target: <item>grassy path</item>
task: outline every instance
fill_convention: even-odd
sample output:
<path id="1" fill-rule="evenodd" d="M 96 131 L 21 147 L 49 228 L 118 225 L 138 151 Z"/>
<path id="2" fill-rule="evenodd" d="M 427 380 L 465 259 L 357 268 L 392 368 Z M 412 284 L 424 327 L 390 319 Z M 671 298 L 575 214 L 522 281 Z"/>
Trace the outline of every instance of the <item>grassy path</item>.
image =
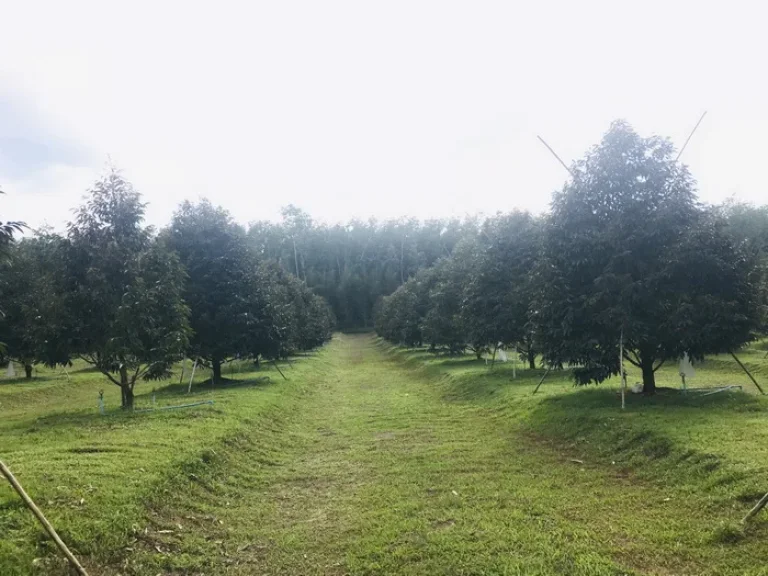
<path id="1" fill-rule="evenodd" d="M 150 526 L 139 536 L 122 573 L 247 574 L 725 574 L 766 574 L 768 551 L 759 541 L 738 546 L 713 545 L 701 536 L 704 525 L 712 528 L 713 515 L 699 500 L 684 497 L 686 487 L 662 491 L 620 473 L 571 461 L 568 456 L 524 435 L 511 408 L 491 404 L 447 399 L 440 384 L 384 354 L 369 335 L 347 335 L 337 338 L 323 353 L 323 362 L 297 408 L 273 416 L 265 428 L 232 440 L 222 452 L 211 454 L 212 464 L 190 476 L 189 481 L 151 508 Z"/>

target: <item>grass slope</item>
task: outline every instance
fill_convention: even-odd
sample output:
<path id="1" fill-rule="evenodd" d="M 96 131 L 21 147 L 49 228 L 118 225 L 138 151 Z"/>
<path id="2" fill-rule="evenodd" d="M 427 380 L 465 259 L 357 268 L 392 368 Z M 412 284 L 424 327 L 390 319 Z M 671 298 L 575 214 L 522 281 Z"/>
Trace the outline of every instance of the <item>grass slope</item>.
<path id="1" fill-rule="evenodd" d="M 84 373 L 72 380 L 69 406 L 49 400 L 51 394 L 31 385 L 0 387 L 2 454 L 97 574 L 526 574 L 618 575 L 623 574 L 768 574 L 767 514 L 745 532 L 734 527 L 760 490 L 768 490 L 766 447 L 768 403 L 748 394 L 727 394 L 701 398 L 669 393 L 650 400 L 633 396 L 623 414 L 611 385 L 574 391 L 565 373 L 550 375 L 537 396 L 530 394 L 543 371 L 520 371 L 513 381 L 509 364 L 490 368 L 467 358 L 437 358 L 425 352 L 393 349 L 367 335 L 342 335 L 319 353 L 287 372 L 290 382 L 214 391 L 215 408 L 173 413 L 97 417 L 89 405 L 98 384 Z M 0 574 L 54 573 L 46 542 L 8 491 L 0 491 Z M 691 384 L 748 383 L 724 357 L 711 360 Z M 745 353 L 745 359 L 761 378 L 761 353 Z M 677 385 L 673 366 L 661 371 L 660 384 Z M 179 390 L 171 386 L 157 400 L 177 403 Z M 47 560 L 34 569 L 31 561 L 40 555 Z"/>
<path id="2" fill-rule="evenodd" d="M 85 563 L 95 567 L 123 557 L 125 547 L 142 523 L 146 510 L 145 502 L 162 495 L 180 473 L 197 465 L 201 458 L 254 421 L 268 420 L 272 412 L 290 407 L 299 396 L 304 379 L 298 376 L 285 384 L 275 370 L 226 374 L 234 380 L 224 388 L 211 388 L 209 372 L 198 369 L 191 395 L 186 395 L 186 385 L 162 385 L 155 394 L 158 407 L 209 400 L 215 405 L 141 414 L 125 414 L 119 409 L 120 391 L 102 375 L 83 366 L 76 366 L 68 380 L 64 373 L 43 370 L 31 383 L 21 379 L 0 381 L 0 455 L 77 555 L 85 556 Z M 0 483 L 0 575 L 65 573 L 54 547 L 4 479 Z M 139 383 L 136 408 L 150 408 L 154 383 Z M 283 367 L 291 374 L 307 374 L 309 361 L 315 371 L 323 362 L 302 359 L 293 370 Z M 98 390 L 104 389 L 107 415 L 98 414 Z"/>

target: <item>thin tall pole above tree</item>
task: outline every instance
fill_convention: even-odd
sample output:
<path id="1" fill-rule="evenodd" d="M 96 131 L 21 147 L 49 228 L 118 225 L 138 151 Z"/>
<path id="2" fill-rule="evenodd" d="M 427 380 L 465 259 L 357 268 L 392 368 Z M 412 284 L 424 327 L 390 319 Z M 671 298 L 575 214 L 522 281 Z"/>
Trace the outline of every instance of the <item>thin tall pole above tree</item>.
<path id="1" fill-rule="evenodd" d="M 571 176 L 575 178 L 575 176 L 571 169 L 570 169 L 560 157 L 549 145 L 541 136 L 537 135 L 537 137 L 542 143 L 558 161 L 566 170 Z"/>
<path id="2" fill-rule="evenodd" d="M 689 135 L 675 159 L 676 163 L 679 160 L 686 148 L 689 142 L 701 123 L 708 111 L 704 111 L 700 118 Z"/>
<path id="3" fill-rule="evenodd" d="M 403 267 L 404 255 L 404 242 L 407 235 L 403 235 L 401 242 L 400 268 L 401 284 L 405 283 L 404 282 L 404 271 Z"/>

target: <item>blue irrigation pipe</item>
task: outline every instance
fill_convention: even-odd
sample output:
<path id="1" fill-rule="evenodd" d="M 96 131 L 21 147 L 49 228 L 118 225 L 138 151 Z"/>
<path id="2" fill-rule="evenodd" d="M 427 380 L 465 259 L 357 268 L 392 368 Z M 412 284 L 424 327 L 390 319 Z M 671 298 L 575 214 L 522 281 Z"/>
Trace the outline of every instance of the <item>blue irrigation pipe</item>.
<path id="1" fill-rule="evenodd" d="M 158 411 L 175 409 L 191 407 L 203 405 L 211 405 L 215 404 L 213 400 L 205 401 L 173 406 L 169 406 L 157 408 L 144 409 L 138 410 L 134 410 L 134 413 L 141 413 L 153 411 Z"/>

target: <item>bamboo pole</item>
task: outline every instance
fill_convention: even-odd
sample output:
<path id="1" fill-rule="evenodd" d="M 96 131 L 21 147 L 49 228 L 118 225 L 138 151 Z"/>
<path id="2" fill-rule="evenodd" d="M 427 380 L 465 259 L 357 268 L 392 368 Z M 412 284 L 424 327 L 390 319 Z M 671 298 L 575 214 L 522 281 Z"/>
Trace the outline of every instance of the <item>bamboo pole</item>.
<path id="1" fill-rule="evenodd" d="M 542 384 L 544 380 L 549 373 L 551 369 L 547 368 L 546 372 L 544 374 L 537 385 L 533 393 L 535 395 Z"/>
<path id="2" fill-rule="evenodd" d="M 60 538 L 55 530 L 32 500 L 26 493 L 21 485 L 4 463 L 0 460 L 0 471 L 8 480 L 14 489 L 19 495 L 27 506 L 33 513 L 44 528 L 54 541 L 58 547 L 81 576 L 88 576 L 87 572 Z"/>
<path id="3" fill-rule="evenodd" d="M 623 357 L 623 329 L 622 327 L 620 338 L 620 349 L 619 354 L 620 366 L 621 388 L 621 407 L 623 411 L 625 408 L 626 384 L 626 378 L 624 370 Z"/>
<path id="4" fill-rule="evenodd" d="M 761 393 L 761 394 L 765 395 L 765 393 L 761 386 L 758 383 L 753 376 L 749 371 L 742 363 L 738 358 L 733 351 L 728 351 L 737 363 L 748 376 Z"/>
<path id="5" fill-rule="evenodd" d="M 742 523 L 746 523 L 768 504 L 768 494 L 767 492 L 749 512 L 742 521 Z"/>
<path id="6" fill-rule="evenodd" d="M 541 136 L 537 135 L 537 137 L 541 142 L 550 152 L 573 178 L 576 178 L 573 172 L 549 145 Z"/>
<path id="7" fill-rule="evenodd" d="M 274 365 L 277 370 L 286 381 L 287 379 L 286 377 L 280 369 L 276 361 L 274 359 L 273 362 Z"/>
<path id="8" fill-rule="evenodd" d="M 190 394 L 195 373 L 198 362 L 198 358 L 196 358 L 194 362 L 190 379 L 187 394 Z"/>
<path id="9" fill-rule="evenodd" d="M 678 154 L 675 160 L 677 163 L 685 150 L 689 142 L 703 120 L 708 111 L 704 111 L 700 118 L 689 135 L 681 149 Z"/>

